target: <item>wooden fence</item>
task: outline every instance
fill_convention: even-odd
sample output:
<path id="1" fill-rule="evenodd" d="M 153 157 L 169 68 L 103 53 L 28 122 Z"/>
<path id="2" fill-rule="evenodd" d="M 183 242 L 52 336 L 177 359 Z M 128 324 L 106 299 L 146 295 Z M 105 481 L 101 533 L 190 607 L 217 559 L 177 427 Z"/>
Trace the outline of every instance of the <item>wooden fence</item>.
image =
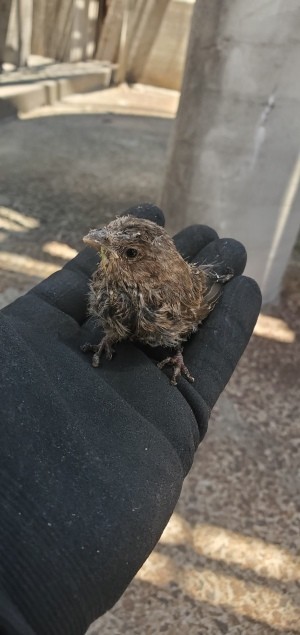
<path id="1" fill-rule="evenodd" d="M 0 63 L 6 62 L 19 66 L 25 65 L 30 54 L 61 61 L 80 61 L 94 58 L 116 62 L 121 59 L 123 68 L 130 59 L 130 67 L 133 74 L 140 69 L 155 39 L 160 22 L 170 0 L 0 0 Z"/>
<path id="2" fill-rule="evenodd" d="M 74 62 L 92 59 L 103 60 L 118 64 L 117 80 L 140 81 L 159 33 L 163 33 L 158 45 L 159 52 L 154 61 L 155 71 L 150 74 L 150 80 L 160 85 L 179 88 L 189 28 L 192 0 L 0 0 L 0 68 L 3 63 L 9 63 L 18 67 L 26 65 L 30 54 L 63 62 Z M 155 76 L 159 74 L 159 68 L 164 66 L 161 57 L 165 58 L 165 78 L 155 80 Z M 174 71 L 173 78 L 168 78 L 170 65 Z"/>

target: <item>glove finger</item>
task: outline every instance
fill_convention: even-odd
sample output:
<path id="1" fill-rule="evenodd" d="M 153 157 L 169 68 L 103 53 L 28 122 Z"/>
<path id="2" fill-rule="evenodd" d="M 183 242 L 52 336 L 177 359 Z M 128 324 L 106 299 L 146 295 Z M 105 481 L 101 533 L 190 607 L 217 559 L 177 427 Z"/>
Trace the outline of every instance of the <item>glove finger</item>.
<path id="1" fill-rule="evenodd" d="M 32 289 L 26 297 L 30 298 L 32 294 L 39 297 L 45 302 L 73 318 L 80 324 L 86 319 L 86 312 L 89 280 L 98 263 L 99 259 L 98 255 L 95 250 L 87 247 L 68 263 L 59 271 L 55 273 Z"/>
<path id="2" fill-rule="evenodd" d="M 211 265 L 214 273 L 221 277 L 226 277 L 226 275 L 231 274 L 236 276 L 242 274 L 245 268 L 247 260 L 247 254 L 244 246 L 238 241 L 234 239 L 223 238 L 211 241 L 192 258 L 194 263 L 200 265 Z"/>
<path id="3" fill-rule="evenodd" d="M 154 204 L 150 203 L 144 203 L 136 206 L 130 207 L 120 214 L 120 216 L 131 215 L 137 218 L 142 218 L 154 222 L 160 226 L 164 227 L 165 223 L 165 219 L 164 214 L 160 208 Z"/>
<path id="4" fill-rule="evenodd" d="M 200 251 L 210 243 L 218 238 L 217 232 L 211 228 L 205 225 L 192 225 L 178 232 L 173 238 L 175 244 L 177 249 L 183 258 L 189 262 L 191 262 L 198 255 Z"/>
<path id="5" fill-rule="evenodd" d="M 189 389 L 196 389 L 207 404 L 208 408 L 212 408 L 229 380 L 252 334 L 261 306 L 261 293 L 259 287 L 253 279 L 243 276 L 237 276 L 225 285 L 222 295 L 217 305 L 196 333 L 186 345 L 184 349 L 184 360 L 195 380 L 194 386 L 188 386 Z M 178 387 L 184 394 L 187 382 L 181 380 Z"/>

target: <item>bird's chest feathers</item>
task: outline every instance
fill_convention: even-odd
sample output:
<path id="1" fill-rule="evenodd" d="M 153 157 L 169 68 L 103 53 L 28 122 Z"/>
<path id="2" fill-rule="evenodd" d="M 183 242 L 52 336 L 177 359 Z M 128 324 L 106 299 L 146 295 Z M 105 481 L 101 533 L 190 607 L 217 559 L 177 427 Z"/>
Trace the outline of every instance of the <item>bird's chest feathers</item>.
<path id="1" fill-rule="evenodd" d="M 137 286 L 123 285 L 105 286 L 98 289 L 96 300 L 96 313 L 104 330 L 112 336 L 121 339 L 126 338 L 143 341 L 153 346 L 162 345 L 171 346 L 178 336 L 178 320 L 180 316 L 178 312 L 170 310 L 170 304 L 166 305 L 162 297 L 157 295 L 147 294 Z"/>
<path id="2" fill-rule="evenodd" d="M 138 318 L 143 302 L 143 298 L 138 288 L 133 285 L 116 284 L 114 285 L 103 285 L 96 294 L 97 313 L 104 328 L 114 332 L 121 337 L 128 337 L 136 333 L 138 325 Z"/>

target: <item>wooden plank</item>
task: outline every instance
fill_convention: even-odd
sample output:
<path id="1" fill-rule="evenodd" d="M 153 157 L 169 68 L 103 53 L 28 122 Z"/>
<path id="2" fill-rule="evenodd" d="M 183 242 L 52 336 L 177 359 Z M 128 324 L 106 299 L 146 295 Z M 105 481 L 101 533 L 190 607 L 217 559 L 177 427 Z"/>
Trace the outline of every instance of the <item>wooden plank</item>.
<path id="1" fill-rule="evenodd" d="M 18 67 L 24 66 L 28 63 L 28 58 L 31 52 L 32 19 L 33 0 L 17 0 L 17 26 L 18 40 L 17 63 Z"/>
<path id="2" fill-rule="evenodd" d="M 52 21 L 49 25 L 50 30 L 49 45 L 49 56 L 61 61 L 68 61 L 69 59 L 68 46 L 73 26 L 74 12 L 74 7 L 75 3 L 74 0 L 63 0 L 58 2 L 55 8 L 55 12 L 52 18 Z"/>
<path id="3" fill-rule="evenodd" d="M 4 57 L 5 53 L 6 38 L 8 30 L 10 14 L 11 10 L 12 0 L 0 0 L 0 13 L 1 17 L 0 24 L 0 73 L 1 71 L 1 66 L 5 61 Z"/>
<path id="4" fill-rule="evenodd" d="M 107 8 L 108 9 L 106 0 L 98 0 L 98 14 L 96 26 L 95 31 L 95 41 L 94 54 L 93 56 L 95 59 L 98 46 L 102 32 L 107 12 Z"/>
<path id="5" fill-rule="evenodd" d="M 47 0 L 33 0 L 33 16 L 32 27 L 31 50 L 32 54 L 36 55 L 45 56 L 47 57 L 47 53 L 45 45 L 46 27 L 46 18 Z"/>
<path id="6" fill-rule="evenodd" d="M 137 30 L 132 33 L 132 43 L 128 63 L 127 79 L 132 82 L 137 81 L 141 76 L 149 54 L 154 43 L 164 15 L 170 0 L 149 0 L 143 5 L 143 10 L 140 14 Z"/>
<path id="7" fill-rule="evenodd" d="M 136 0 L 123 0 L 124 8 L 123 12 L 123 16 L 120 39 L 120 43 L 118 59 L 118 68 L 116 76 L 116 82 L 120 83 L 124 81 L 126 76 L 127 70 L 128 57 L 130 48 L 130 32 L 132 31 L 133 13 L 135 8 Z"/>
<path id="8" fill-rule="evenodd" d="M 123 4 L 122 0 L 111 0 L 100 36 L 96 51 L 95 57 L 96 59 L 105 60 L 113 62 L 117 62 L 119 48 L 123 14 Z"/>
<path id="9" fill-rule="evenodd" d="M 135 0 L 135 4 L 133 13 L 130 21 L 127 40 L 128 44 L 128 52 L 132 49 L 133 42 L 138 32 L 139 27 L 142 17 L 143 13 L 145 10 L 148 0 Z"/>
<path id="10" fill-rule="evenodd" d="M 46 2 L 45 21 L 45 29 L 44 33 L 45 37 L 44 44 L 45 57 L 53 57 L 55 60 L 55 55 L 52 55 L 55 51 L 53 47 L 53 31 L 55 30 L 57 22 L 58 6 L 59 0 L 49 0 Z"/>
<path id="11" fill-rule="evenodd" d="M 99 0 L 89 0 L 89 8 L 87 18 L 87 38 L 85 48 L 85 53 L 86 59 L 90 59 L 94 57 L 96 42 L 98 41 L 97 36 L 99 24 L 99 20 L 103 9 L 103 5 L 102 0 L 99 3 Z"/>

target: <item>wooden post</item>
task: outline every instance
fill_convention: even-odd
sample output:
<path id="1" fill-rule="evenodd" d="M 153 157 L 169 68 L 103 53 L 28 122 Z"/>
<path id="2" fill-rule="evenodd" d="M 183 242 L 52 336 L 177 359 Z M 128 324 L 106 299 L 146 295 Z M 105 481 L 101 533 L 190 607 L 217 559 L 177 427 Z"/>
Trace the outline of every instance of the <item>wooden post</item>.
<path id="1" fill-rule="evenodd" d="M 119 52 L 118 59 L 118 69 L 116 77 L 116 83 L 122 83 L 125 79 L 127 71 L 127 67 L 130 43 L 129 38 L 131 30 L 132 18 L 133 13 L 135 6 L 135 0 L 123 0 L 123 17 L 121 31 Z"/>
<path id="2" fill-rule="evenodd" d="M 34 55 L 48 56 L 48 53 L 46 43 L 46 27 L 47 23 L 46 18 L 46 14 L 47 0 L 33 0 L 33 14 L 32 31 L 31 46 L 31 50 Z"/>
<path id="3" fill-rule="evenodd" d="M 32 23 L 33 0 L 17 0 L 16 8 L 17 10 L 17 35 L 18 39 L 17 60 L 17 66 L 21 67 L 26 65 L 28 61 L 28 58 L 31 52 L 31 45 Z"/>
<path id="4" fill-rule="evenodd" d="M 95 58 L 96 57 L 97 49 L 100 39 L 102 32 L 103 27 L 107 12 L 106 0 L 98 0 L 98 14 L 96 26 L 95 31 L 95 44 L 93 57 Z"/>
<path id="5" fill-rule="evenodd" d="M 12 0 L 0 0 L 0 13 L 1 17 L 0 24 L 0 73 L 1 71 L 1 65 L 5 62 L 4 55 L 6 43 L 6 38 L 8 29 L 10 14 L 11 10 Z"/>
<path id="6" fill-rule="evenodd" d="M 97 59 L 115 62 L 117 61 L 119 48 L 123 14 L 123 4 L 122 0 L 111 0 L 101 33 L 99 41 L 97 45 L 95 57 Z"/>
<path id="7" fill-rule="evenodd" d="M 136 26 L 131 35 L 131 44 L 128 62 L 127 80 L 133 82 L 138 81 L 142 74 L 145 65 L 152 47 L 155 41 L 161 22 L 170 0 L 147 0 L 137 6 Z"/>
<path id="8" fill-rule="evenodd" d="M 68 61 L 71 42 L 70 41 L 73 26 L 74 14 L 74 0 L 65 0 L 57 2 L 54 12 L 52 14 L 52 18 L 49 22 L 49 56 L 57 60 L 64 61 Z"/>

